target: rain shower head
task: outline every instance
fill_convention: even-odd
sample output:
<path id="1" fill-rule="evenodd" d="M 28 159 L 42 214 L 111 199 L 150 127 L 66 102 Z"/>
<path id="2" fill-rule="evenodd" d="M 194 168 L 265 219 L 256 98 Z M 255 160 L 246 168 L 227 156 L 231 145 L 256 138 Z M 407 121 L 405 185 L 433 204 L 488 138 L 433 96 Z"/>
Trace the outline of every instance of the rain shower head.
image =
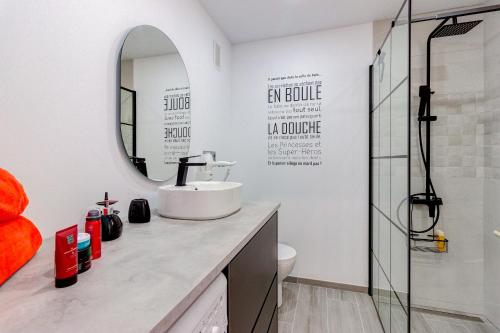
<path id="1" fill-rule="evenodd" d="M 462 35 L 467 33 L 471 30 L 476 26 L 482 22 L 482 20 L 478 20 L 459 23 L 454 19 L 452 24 L 448 24 L 444 25 L 432 35 L 432 38 L 448 37 Z"/>

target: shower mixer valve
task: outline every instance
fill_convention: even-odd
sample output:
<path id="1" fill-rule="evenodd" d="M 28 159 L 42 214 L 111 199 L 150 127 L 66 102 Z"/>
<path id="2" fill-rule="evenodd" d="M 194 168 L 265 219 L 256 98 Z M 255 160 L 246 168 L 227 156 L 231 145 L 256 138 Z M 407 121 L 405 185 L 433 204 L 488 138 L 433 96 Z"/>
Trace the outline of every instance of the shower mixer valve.
<path id="1" fill-rule="evenodd" d="M 444 204 L 442 198 L 436 197 L 435 195 L 431 194 L 427 197 L 425 193 L 421 195 L 413 195 L 411 198 L 411 203 L 414 204 L 418 204 L 427 205 L 429 209 L 429 217 L 435 217 L 435 210 L 436 206 L 440 206 Z"/>

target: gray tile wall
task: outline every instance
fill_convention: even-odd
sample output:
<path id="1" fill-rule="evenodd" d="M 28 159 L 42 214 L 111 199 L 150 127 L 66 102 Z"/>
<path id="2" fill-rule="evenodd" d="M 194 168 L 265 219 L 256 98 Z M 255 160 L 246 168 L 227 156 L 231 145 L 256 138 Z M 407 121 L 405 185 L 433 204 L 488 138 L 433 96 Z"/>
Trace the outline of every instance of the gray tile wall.
<path id="1" fill-rule="evenodd" d="M 441 210 L 441 217 L 437 229 L 444 230 L 449 240 L 449 253 L 441 254 L 412 252 L 412 301 L 414 305 L 470 314 L 483 314 L 483 229 L 484 225 L 483 208 L 483 183 L 487 173 L 487 162 L 484 149 L 486 127 L 485 112 L 483 41 L 484 26 L 482 23 L 466 35 L 435 39 L 432 43 L 432 89 L 436 92 L 432 97 L 432 113 L 439 118 L 432 125 L 431 152 L 431 173 L 434 184 L 439 196 L 443 198 L 444 204 Z M 411 159 L 412 193 L 423 192 L 425 184 L 425 173 L 420 155 L 417 137 L 418 125 L 417 117 L 419 100 L 418 95 L 418 87 L 425 83 L 425 44 L 427 36 L 434 27 L 436 22 L 413 24 L 412 83 L 411 138 Z M 413 217 L 414 229 L 430 226 L 432 222 L 428 217 L 427 209 L 420 206 L 415 206 Z M 425 125 L 423 131 L 425 137 Z"/>
<path id="2" fill-rule="evenodd" d="M 500 329 L 500 288 L 498 284 L 500 280 L 500 267 L 497 256 L 500 252 L 500 239 L 493 234 L 493 230 L 500 230 L 500 208 L 499 204 L 500 194 L 500 12 L 496 12 L 485 15 L 484 25 L 485 29 L 484 39 L 485 97 L 483 121 L 484 127 L 484 173 L 485 177 L 484 196 L 485 200 L 484 209 L 485 222 L 484 227 L 484 249 L 485 261 L 484 282 L 485 304 L 485 316 Z"/>

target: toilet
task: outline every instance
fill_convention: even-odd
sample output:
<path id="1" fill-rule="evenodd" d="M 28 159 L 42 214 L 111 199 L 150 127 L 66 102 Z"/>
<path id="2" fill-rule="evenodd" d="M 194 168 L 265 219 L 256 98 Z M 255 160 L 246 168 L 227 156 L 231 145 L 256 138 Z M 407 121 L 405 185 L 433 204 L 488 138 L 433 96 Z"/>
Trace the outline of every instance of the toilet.
<path id="1" fill-rule="evenodd" d="M 282 303 L 282 283 L 285 278 L 290 274 L 293 269 L 296 259 L 296 251 L 291 247 L 282 243 L 278 243 L 278 307 L 280 307 Z"/>

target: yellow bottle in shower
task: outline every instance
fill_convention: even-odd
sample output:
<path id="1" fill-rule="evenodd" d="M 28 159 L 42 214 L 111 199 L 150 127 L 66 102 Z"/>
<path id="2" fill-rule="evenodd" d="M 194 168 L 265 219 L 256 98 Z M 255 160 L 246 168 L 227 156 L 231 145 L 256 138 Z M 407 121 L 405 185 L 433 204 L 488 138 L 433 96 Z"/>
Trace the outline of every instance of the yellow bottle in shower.
<path id="1" fill-rule="evenodd" d="M 446 252 L 446 248 L 445 235 L 444 231 L 440 230 L 437 230 L 436 233 L 437 246 L 437 250 L 440 252 Z"/>

